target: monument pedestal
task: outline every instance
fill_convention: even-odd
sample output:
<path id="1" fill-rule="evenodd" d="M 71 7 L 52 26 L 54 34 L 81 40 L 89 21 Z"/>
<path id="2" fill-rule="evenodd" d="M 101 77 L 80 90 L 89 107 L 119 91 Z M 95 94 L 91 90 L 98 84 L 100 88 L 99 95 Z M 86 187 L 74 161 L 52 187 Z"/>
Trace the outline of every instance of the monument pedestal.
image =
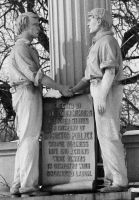
<path id="1" fill-rule="evenodd" d="M 14 168 L 15 156 L 17 148 L 17 142 L 0 142 L 0 192 L 3 191 L 9 191 L 10 188 L 13 180 L 14 172 Z"/>
<path id="2" fill-rule="evenodd" d="M 128 178 L 129 182 L 139 182 L 139 130 L 131 130 L 133 131 L 128 131 L 124 134 L 122 139 L 126 150 L 126 154 L 127 170 Z"/>
<path id="3" fill-rule="evenodd" d="M 78 95 L 71 98 L 59 98 L 61 99 L 46 98 L 44 101 L 43 125 L 42 148 L 42 161 L 43 165 L 42 174 L 42 184 L 46 185 L 47 189 L 55 192 L 82 191 L 94 190 L 94 185 L 96 173 L 96 165 L 95 144 L 94 121 L 92 100 L 91 95 L 85 94 L 83 95 Z"/>
<path id="4" fill-rule="evenodd" d="M 61 194 L 48 195 L 42 194 L 42 197 L 41 195 L 36 197 L 29 197 L 24 200 L 135 200 L 135 196 L 137 200 L 138 199 L 139 199 L 137 194 L 131 194 L 131 192 L 129 191 L 126 192 L 122 192 L 106 193 L 92 193 L 70 194 Z M 1 197 L 1 200 L 11 200 L 10 194 L 5 193 L 3 194 L 2 192 L 2 195 L 5 197 Z M 11 198 L 14 200 L 18 200 L 22 198 Z M 1 195 L 1 192 L 0 194 Z"/>

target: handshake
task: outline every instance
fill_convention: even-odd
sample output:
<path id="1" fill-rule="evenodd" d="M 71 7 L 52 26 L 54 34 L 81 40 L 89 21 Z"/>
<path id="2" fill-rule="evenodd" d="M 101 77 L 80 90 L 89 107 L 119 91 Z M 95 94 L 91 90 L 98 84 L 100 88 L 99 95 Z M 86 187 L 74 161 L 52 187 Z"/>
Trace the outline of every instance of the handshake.
<path id="1" fill-rule="evenodd" d="M 73 86 L 75 87 L 66 86 L 62 85 L 58 85 L 60 86 L 59 89 L 59 90 L 63 96 L 67 97 L 71 97 L 72 96 L 76 93 L 80 91 L 80 92 L 84 89 L 90 85 L 90 81 L 85 79 L 81 79 L 76 85 Z"/>
<path id="2" fill-rule="evenodd" d="M 69 86 L 65 86 L 61 85 L 59 90 L 61 94 L 65 97 L 72 97 L 74 95 L 73 88 Z"/>

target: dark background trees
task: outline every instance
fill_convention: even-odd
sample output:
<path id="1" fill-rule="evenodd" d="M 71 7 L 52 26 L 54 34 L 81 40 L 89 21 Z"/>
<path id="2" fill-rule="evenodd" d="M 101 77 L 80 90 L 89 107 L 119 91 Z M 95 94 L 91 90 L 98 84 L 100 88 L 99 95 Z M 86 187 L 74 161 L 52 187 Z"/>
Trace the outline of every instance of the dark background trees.
<path id="1" fill-rule="evenodd" d="M 123 56 L 124 72 L 125 77 L 129 77 L 136 76 L 139 72 L 139 2 L 136 0 L 112 0 L 112 12 L 114 23 L 114 27 L 115 35 L 121 47 L 122 55 Z M 136 81 L 136 83 L 127 85 L 124 86 L 124 93 L 122 110 L 121 123 L 123 133 L 125 130 L 134 129 L 139 129 L 139 86 Z"/>
<path id="2" fill-rule="evenodd" d="M 19 14 L 28 11 L 32 11 L 36 13 L 40 16 L 41 32 L 38 39 L 34 42 L 39 52 L 41 64 L 46 72 L 49 72 L 49 36 L 48 13 L 48 0 L 1 0 L 0 3 L 0 69 L 6 63 L 6 58 L 9 54 L 16 38 L 14 31 L 14 22 Z M 138 46 L 139 36 L 139 23 L 138 18 L 139 4 L 137 0 L 111 0 L 112 6 L 112 14 L 114 22 L 113 29 L 114 27 L 115 36 L 120 44 L 124 63 L 124 73 L 125 77 L 131 77 L 139 74 L 139 50 Z M 124 93 L 122 110 L 121 121 L 121 128 L 122 132 L 129 129 L 135 128 L 139 128 L 139 85 L 136 83 L 132 84 L 124 85 Z M 9 87 L 6 83 L 1 81 L 0 88 L 0 114 L 1 118 L 0 123 L 5 125 L 0 125 L 0 131 L 7 127 L 11 129 L 11 125 L 15 129 L 13 124 L 8 122 L 14 120 L 14 112 L 11 106 L 11 96 L 9 91 Z M 0 79 L 5 81 L 1 73 Z M 14 135 L 11 139 L 13 139 Z"/>

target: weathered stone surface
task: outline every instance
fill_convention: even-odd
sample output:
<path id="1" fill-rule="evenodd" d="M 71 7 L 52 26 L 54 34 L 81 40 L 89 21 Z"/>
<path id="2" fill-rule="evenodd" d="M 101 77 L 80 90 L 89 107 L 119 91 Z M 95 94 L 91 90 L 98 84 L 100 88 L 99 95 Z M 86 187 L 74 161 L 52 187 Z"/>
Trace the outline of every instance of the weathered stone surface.
<path id="1" fill-rule="evenodd" d="M 1 142 L 0 145 L 0 191 L 9 191 L 9 187 L 11 186 L 13 180 L 14 170 L 14 166 L 15 156 L 17 148 L 17 142 Z"/>
<path id="2" fill-rule="evenodd" d="M 95 149 L 94 126 L 94 122 L 92 104 L 92 100 L 90 95 L 79 95 L 71 98 L 51 99 L 47 99 L 44 103 L 43 127 L 42 150 L 43 159 L 42 163 L 43 167 L 42 180 L 42 185 L 53 186 L 52 190 L 57 191 L 88 190 L 92 190 L 93 185 L 92 185 L 95 178 Z"/>
<path id="3" fill-rule="evenodd" d="M 128 131 L 124 134 L 122 139 L 126 150 L 126 154 L 127 170 L 129 182 L 139 182 L 139 130 L 131 130 L 133 131 Z"/>
<path id="4" fill-rule="evenodd" d="M 58 195 L 42 196 L 34 197 L 24 198 L 27 200 L 134 200 L 135 198 L 135 196 L 132 198 L 130 191 L 126 192 L 124 192 L 110 193 L 102 194 L 104 193 L 96 193 L 90 194 L 92 193 L 82 194 L 68 194 Z M 12 199 L 7 195 L 7 197 L 5 198 L 0 197 L 1 200 L 8 200 Z M 20 199 L 21 200 L 21 198 L 16 198 L 15 199 L 16 200 Z M 138 200 L 139 198 L 138 199 L 136 195 L 136 200 Z M 15 198 L 12 198 L 13 200 L 15 200 L 13 199 Z"/>

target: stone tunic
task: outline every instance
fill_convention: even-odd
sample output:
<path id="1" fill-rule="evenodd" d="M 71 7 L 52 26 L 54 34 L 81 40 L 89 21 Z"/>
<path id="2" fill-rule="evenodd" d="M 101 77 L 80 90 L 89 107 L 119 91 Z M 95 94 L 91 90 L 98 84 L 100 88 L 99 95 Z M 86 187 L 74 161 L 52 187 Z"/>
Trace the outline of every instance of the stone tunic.
<path id="1" fill-rule="evenodd" d="M 38 168 L 39 150 L 39 138 L 41 130 L 42 120 L 42 94 L 40 89 L 36 82 L 35 78 L 38 73 L 41 75 L 42 74 L 40 68 L 39 59 L 37 51 L 31 46 L 28 40 L 22 39 L 18 39 L 8 59 L 9 64 L 7 69 L 9 82 L 12 87 L 11 91 L 12 93 L 12 97 L 13 107 L 16 113 L 16 118 L 15 122 L 17 134 L 19 138 L 19 142 L 15 160 L 15 168 L 13 186 L 12 184 L 11 192 L 18 191 L 18 190 L 22 193 L 29 191 L 33 191 L 37 189 L 39 172 Z"/>

